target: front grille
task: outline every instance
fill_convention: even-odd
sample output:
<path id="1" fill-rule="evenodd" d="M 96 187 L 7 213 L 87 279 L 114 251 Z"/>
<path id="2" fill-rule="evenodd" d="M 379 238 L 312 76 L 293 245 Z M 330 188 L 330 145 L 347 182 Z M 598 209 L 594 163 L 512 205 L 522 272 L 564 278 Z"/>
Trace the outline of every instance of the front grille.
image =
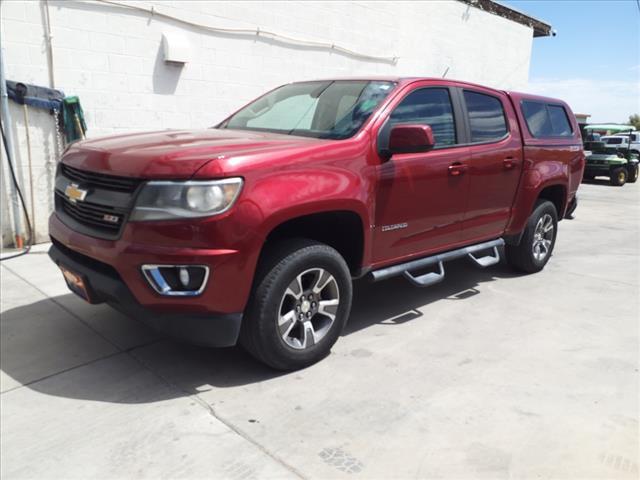
<path id="1" fill-rule="evenodd" d="M 97 204 L 89 202 L 73 202 L 60 193 L 56 192 L 57 202 L 56 202 L 65 213 L 79 222 L 101 230 L 109 234 L 117 234 L 121 227 L 127 211 L 120 211 L 116 208 Z"/>
<path id="2" fill-rule="evenodd" d="M 119 237 L 132 207 L 135 194 L 143 180 L 96 173 L 77 169 L 61 163 L 56 181 L 55 198 L 56 212 L 59 218 L 71 228 L 83 234 L 106 239 L 115 239 Z M 87 192 L 82 200 L 71 200 L 66 192 L 71 184 L 76 188 Z"/>
<path id="3" fill-rule="evenodd" d="M 141 180 L 134 178 L 123 177 L 97 173 L 80 170 L 61 163 L 61 173 L 70 180 L 80 183 L 89 187 L 96 187 L 125 192 L 134 192 Z"/>

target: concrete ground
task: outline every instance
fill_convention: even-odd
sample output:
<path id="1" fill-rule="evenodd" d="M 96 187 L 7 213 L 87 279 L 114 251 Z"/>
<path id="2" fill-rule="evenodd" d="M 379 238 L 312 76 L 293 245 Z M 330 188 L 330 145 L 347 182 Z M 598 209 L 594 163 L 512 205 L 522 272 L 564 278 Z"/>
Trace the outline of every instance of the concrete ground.
<path id="1" fill-rule="evenodd" d="M 357 283 L 351 322 L 328 359 L 303 371 L 286 374 L 272 372 L 236 348 L 215 350 L 187 346 L 161 338 L 142 325 L 103 306 L 89 306 L 68 292 L 61 275 L 40 246 L 30 255 L 2 263 L 1 368 L 1 478 L 297 478 L 573 478 L 638 478 L 639 360 L 640 188 L 637 184 L 615 189 L 602 182 L 582 186 L 575 221 L 562 221 L 555 254 L 544 272 L 529 276 L 514 275 L 504 264 L 481 271 L 466 261 L 451 263 L 446 282 L 425 290 L 415 289 L 401 278 L 377 284 Z"/>

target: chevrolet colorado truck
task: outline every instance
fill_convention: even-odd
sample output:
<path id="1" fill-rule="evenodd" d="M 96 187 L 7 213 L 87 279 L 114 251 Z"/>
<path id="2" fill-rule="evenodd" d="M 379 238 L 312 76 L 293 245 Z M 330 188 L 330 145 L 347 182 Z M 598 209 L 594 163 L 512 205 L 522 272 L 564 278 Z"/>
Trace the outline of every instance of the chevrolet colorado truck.
<path id="1" fill-rule="evenodd" d="M 539 272 L 551 258 L 560 220 L 569 216 L 577 204 L 576 193 L 584 171 L 584 155 L 578 125 L 568 105 L 560 100 L 497 90 L 465 82 L 428 78 L 368 78 L 310 81 L 287 84 L 265 94 L 210 129 L 126 134 L 77 142 L 64 153 L 55 181 L 55 212 L 50 216 L 51 257 L 59 266 L 70 289 L 91 303 L 105 302 L 178 338 L 209 346 L 231 346 L 238 342 L 259 360 L 277 369 L 299 369 L 327 356 L 349 318 L 353 279 L 365 277 L 375 281 L 401 275 L 415 286 L 424 287 L 443 280 L 445 261 L 465 256 L 481 268 L 497 263 L 504 248 L 508 263 L 527 273 Z"/>

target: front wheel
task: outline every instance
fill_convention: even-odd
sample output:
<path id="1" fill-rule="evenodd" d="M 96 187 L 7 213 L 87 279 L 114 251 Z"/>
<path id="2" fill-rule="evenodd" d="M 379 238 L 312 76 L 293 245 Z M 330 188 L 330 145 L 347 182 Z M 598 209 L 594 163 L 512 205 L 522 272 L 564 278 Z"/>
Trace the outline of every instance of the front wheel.
<path id="1" fill-rule="evenodd" d="M 529 218 L 519 245 L 506 245 L 505 250 L 508 263 L 517 270 L 529 273 L 534 273 L 543 269 L 551 256 L 555 243 L 557 232 L 557 212 L 553 203 L 546 200 L 538 200 L 533 212 Z"/>
<path id="2" fill-rule="evenodd" d="M 342 331 L 350 312 L 352 295 L 351 276 L 346 262 L 336 250 L 324 244 L 302 239 L 285 242 L 267 251 L 259 267 L 253 292 L 243 323 L 240 340 L 243 347 L 257 359 L 278 370 L 293 370 L 303 368 L 317 362 L 327 355 Z"/>

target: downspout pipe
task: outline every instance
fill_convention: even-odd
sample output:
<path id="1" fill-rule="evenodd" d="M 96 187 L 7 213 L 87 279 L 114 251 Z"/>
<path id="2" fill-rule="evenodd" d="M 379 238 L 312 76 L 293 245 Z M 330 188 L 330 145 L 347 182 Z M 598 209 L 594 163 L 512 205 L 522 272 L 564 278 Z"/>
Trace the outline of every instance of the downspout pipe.
<path id="1" fill-rule="evenodd" d="M 0 47 L 0 113 L 2 117 L 2 121 L 6 135 L 7 149 L 12 154 L 8 161 L 13 162 L 15 158 L 15 151 L 13 141 L 11 116 L 9 109 L 4 66 L 4 49 Z M 12 182 L 9 182 L 9 188 L 10 202 L 12 206 L 15 244 L 17 248 L 22 248 L 24 243 L 24 234 L 16 187 Z M 15 163 L 12 163 L 15 172 L 17 170 Z"/>
<path id="2" fill-rule="evenodd" d="M 49 5 L 49 1 L 45 0 L 43 8 L 44 24 L 48 58 L 49 68 L 49 78 L 50 88 L 55 89 L 54 62 L 52 41 L 51 22 L 50 12 Z"/>

